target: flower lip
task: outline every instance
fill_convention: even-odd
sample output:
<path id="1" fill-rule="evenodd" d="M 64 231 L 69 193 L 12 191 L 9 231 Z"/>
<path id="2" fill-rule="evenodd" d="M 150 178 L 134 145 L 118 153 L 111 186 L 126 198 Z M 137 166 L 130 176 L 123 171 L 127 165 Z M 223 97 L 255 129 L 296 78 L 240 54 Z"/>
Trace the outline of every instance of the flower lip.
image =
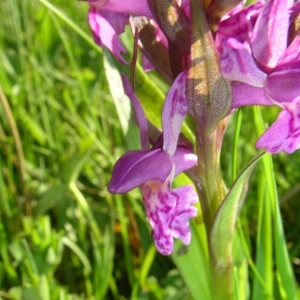
<path id="1" fill-rule="evenodd" d="M 192 206 L 197 202 L 197 196 L 192 185 L 185 186 L 170 190 L 171 183 L 173 180 L 175 169 L 174 163 L 169 175 L 163 183 L 155 181 L 149 181 L 142 185 L 141 188 L 148 218 L 152 229 L 152 234 L 157 250 L 164 255 L 169 255 L 172 253 L 174 245 L 174 238 L 178 238 L 182 240 L 183 243 L 187 245 L 190 243 L 191 235 L 189 224 L 189 219 L 196 216 L 198 209 Z"/>

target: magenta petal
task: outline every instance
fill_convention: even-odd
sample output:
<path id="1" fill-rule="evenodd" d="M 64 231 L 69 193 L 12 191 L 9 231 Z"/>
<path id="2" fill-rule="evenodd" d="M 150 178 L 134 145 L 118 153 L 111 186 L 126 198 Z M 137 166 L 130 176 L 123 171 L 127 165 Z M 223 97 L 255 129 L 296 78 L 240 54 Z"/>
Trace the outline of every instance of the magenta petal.
<path id="1" fill-rule="evenodd" d="M 125 13 L 120 13 L 105 9 L 105 6 L 102 10 L 101 8 L 101 15 L 107 20 L 114 30 L 117 35 L 123 34 L 125 30 L 125 26 L 129 23 L 128 18 L 129 20 L 129 15 Z"/>
<path id="2" fill-rule="evenodd" d="M 154 66 L 153 65 L 144 53 L 142 53 L 142 63 L 143 69 L 147 72 L 153 71 L 154 70 Z"/>
<path id="3" fill-rule="evenodd" d="M 261 63 L 261 65 L 267 68 L 274 68 L 278 62 L 287 46 L 287 39 L 289 23 L 289 9 L 291 5 L 291 0 L 268 0 L 261 10 L 256 22 L 253 33 L 251 37 L 251 45 L 254 57 Z"/>
<path id="4" fill-rule="evenodd" d="M 108 0 L 104 7 L 107 9 L 118 12 L 127 13 L 141 16 L 145 16 L 153 19 L 153 15 L 149 7 L 148 2 L 147 0 Z"/>
<path id="5" fill-rule="evenodd" d="M 148 123 L 142 107 L 140 102 L 134 93 L 127 77 L 123 74 L 122 75 L 122 79 L 125 93 L 130 99 L 134 109 L 137 122 L 138 125 L 140 130 L 140 136 L 141 146 L 142 150 L 149 150 L 149 142 L 148 127 Z"/>
<path id="6" fill-rule="evenodd" d="M 194 187 L 191 185 L 185 186 L 172 190 L 172 193 L 176 194 L 178 198 L 177 203 L 175 207 L 174 216 L 171 222 L 171 226 L 170 226 L 173 237 L 181 239 L 185 245 L 190 245 L 191 235 L 189 224 L 189 220 L 197 215 L 197 208 L 192 206 L 192 205 L 196 203 L 198 199 L 197 193 L 194 191 Z"/>
<path id="7" fill-rule="evenodd" d="M 298 34 L 294 39 L 287 49 L 285 51 L 283 55 L 283 57 L 278 64 L 273 70 L 273 72 L 278 71 L 289 69 L 300 69 L 300 33 L 298 33 Z"/>
<path id="8" fill-rule="evenodd" d="M 256 144 L 256 148 L 265 148 L 269 152 L 275 154 L 283 151 L 289 154 L 300 148 L 300 112 L 299 107 L 295 117 L 291 112 L 286 110 L 281 112 L 278 118 L 275 123 L 270 126 L 266 131 L 259 139 Z M 295 123 L 297 123 L 298 127 L 295 127 Z"/>
<path id="9" fill-rule="evenodd" d="M 188 108 L 188 104 L 186 96 L 186 85 L 187 73 L 183 72 L 178 75 L 167 94 L 163 107 L 162 114 L 163 140 L 163 149 L 171 156 L 175 153 L 177 145 L 178 138 L 181 130 L 182 123 L 187 113 Z"/>
<path id="10" fill-rule="evenodd" d="M 123 63 L 127 63 L 123 58 L 121 53 L 125 53 L 126 49 L 123 45 L 116 33 L 114 29 L 111 25 L 101 14 L 101 10 L 98 10 L 94 7 L 90 7 L 88 15 L 88 21 L 93 34 L 94 39 L 95 43 L 110 50 L 117 59 Z"/>
<path id="11" fill-rule="evenodd" d="M 174 190 L 170 190 L 171 182 L 173 178 L 174 168 L 173 169 L 164 183 L 153 181 L 146 182 L 142 187 L 142 192 L 147 214 L 151 225 L 153 234 L 152 234 L 157 250 L 164 255 L 168 255 L 172 253 L 173 249 L 173 238 L 179 238 L 186 244 L 190 244 L 190 238 L 189 219 L 196 216 L 197 209 L 191 206 L 197 201 L 197 195 L 194 191 L 192 186 L 182 187 Z"/>
<path id="12" fill-rule="evenodd" d="M 220 65 L 222 73 L 224 77 L 230 80 L 236 81 L 243 82 L 256 87 L 261 87 L 264 85 L 267 75 L 258 68 L 252 56 L 250 47 L 248 43 L 239 43 L 235 38 L 230 38 L 221 44 L 222 49 L 220 59 Z"/>
<path id="13" fill-rule="evenodd" d="M 173 163 L 169 155 L 160 149 L 152 151 L 130 151 L 123 155 L 116 163 L 113 169 L 112 176 L 109 184 L 108 189 L 111 193 L 125 193 L 141 185 L 147 181 L 152 180 L 157 180 L 161 182 L 164 182 L 172 169 Z"/>
<path id="14" fill-rule="evenodd" d="M 277 72 L 272 73 L 268 78 L 266 82 L 265 88 L 266 94 L 280 106 L 286 102 L 292 102 L 296 99 L 300 97 L 300 68 L 296 69 L 285 70 Z"/>
<path id="15" fill-rule="evenodd" d="M 197 164 L 197 157 L 190 149 L 183 147 L 178 146 L 175 153 L 172 157 L 173 160 L 175 165 L 175 176 L 176 176 L 182 172 L 193 167 Z"/>
<path id="16" fill-rule="evenodd" d="M 299 13 L 300 15 L 300 2 L 298 1 L 296 2 L 295 2 L 291 9 L 292 13 L 291 14 L 290 21 L 293 22 L 298 15 Z"/>
<path id="17" fill-rule="evenodd" d="M 229 18 L 219 22 L 216 39 L 216 46 L 219 47 L 221 42 L 223 38 L 228 39 L 226 38 L 232 37 L 236 38 L 239 42 L 244 43 L 242 42 L 248 41 L 253 29 L 252 24 L 256 18 L 260 9 L 263 5 L 263 1 L 258 1 L 242 10 Z"/>
<path id="18" fill-rule="evenodd" d="M 241 83 L 232 84 L 233 97 L 232 108 L 233 109 L 238 108 L 243 106 L 256 105 L 263 105 L 267 106 L 274 105 L 268 98 L 265 93 L 263 88 L 254 87 L 247 84 Z"/>

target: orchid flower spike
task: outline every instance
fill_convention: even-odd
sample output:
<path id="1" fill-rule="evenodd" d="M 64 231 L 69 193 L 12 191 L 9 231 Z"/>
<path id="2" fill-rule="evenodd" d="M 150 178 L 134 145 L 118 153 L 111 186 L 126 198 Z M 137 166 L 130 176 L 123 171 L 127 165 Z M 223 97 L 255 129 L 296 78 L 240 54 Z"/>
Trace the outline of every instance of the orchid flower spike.
<path id="1" fill-rule="evenodd" d="M 277 153 L 283 151 L 287 153 L 291 153 L 300 148 L 300 38 L 300 33 L 293 37 L 293 41 L 289 41 L 289 27 L 296 15 L 300 13 L 299 2 L 293 4 L 293 0 L 268 0 L 266 3 L 259 1 L 230 15 L 219 24 L 216 40 L 216 45 L 220 55 L 220 63 L 223 76 L 232 81 L 233 99 L 232 109 L 247 105 L 278 105 L 282 110 L 277 120 L 259 139 L 255 145 L 259 148 L 264 148 L 271 153 Z"/>
<path id="2" fill-rule="evenodd" d="M 185 143 L 181 143 L 179 138 L 180 130 L 184 118 L 187 113 L 188 105 L 185 94 L 186 73 L 181 73 L 175 80 L 166 97 L 162 113 L 163 135 L 158 139 L 153 147 L 149 150 L 148 141 L 147 121 L 140 103 L 132 90 L 129 82 L 127 78 L 123 75 L 123 82 L 125 91 L 131 100 L 136 114 L 137 122 L 140 129 L 142 150 L 130 151 L 123 155 L 116 163 L 114 167 L 108 189 L 111 193 L 125 193 L 137 187 L 141 189 L 143 200 L 152 231 L 152 235 L 157 249 L 162 255 L 168 255 L 172 253 L 173 249 L 174 238 L 180 238 L 184 244 L 189 245 L 191 238 L 191 234 L 189 226 L 189 219 L 196 216 L 198 210 L 193 206 L 197 201 L 197 195 L 192 185 L 171 189 L 171 185 L 175 176 L 184 171 L 196 165 L 197 161 L 197 156 L 193 153 L 191 145 Z"/>

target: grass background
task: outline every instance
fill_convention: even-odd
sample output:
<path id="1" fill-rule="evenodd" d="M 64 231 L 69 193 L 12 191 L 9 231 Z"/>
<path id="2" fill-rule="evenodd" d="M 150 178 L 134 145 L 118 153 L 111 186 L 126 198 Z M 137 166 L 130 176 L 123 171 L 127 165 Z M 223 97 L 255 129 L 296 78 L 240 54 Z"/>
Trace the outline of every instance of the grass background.
<path id="1" fill-rule="evenodd" d="M 0 4 L 2 15 L 0 22 L 0 200 L 0 299 L 48 300 L 53 299 L 203 299 L 190 289 L 205 280 L 205 268 L 199 264 L 191 246 L 189 261 L 195 261 L 197 278 L 188 275 L 190 266 L 184 265 L 175 257 L 163 257 L 155 252 L 139 191 L 135 190 L 127 195 L 111 196 L 106 189 L 114 162 L 128 149 L 138 147 L 134 125 L 124 136 L 124 127 L 120 121 L 120 114 L 115 103 L 114 79 L 118 79 L 109 55 L 93 45 L 86 18 L 87 3 L 57 0 L 50 2 L 70 18 L 61 17 L 41 1 L 2 0 Z M 288 257 L 292 265 L 296 280 L 300 283 L 300 221 L 299 217 L 300 205 L 300 151 L 288 156 L 282 154 L 274 156 L 274 165 L 269 165 L 268 171 L 262 163 L 257 167 L 251 181 L 246 203 L 242 210 L 238 228 L 244 239 L 243 248 L 239 250 L 245 264 L 250 266 L 246 288 L 246 293 L 255 300 L 270 294 L 270 299 L 284 299 L 277 287 L 279 268 L 277 258 L 275 224 L 283 224 L 285 232 Z M 225 183 L 229 186 L 236 175 L 257 152 L 254 146 L 262 123 L 257 120 L 258 111 L 245 107 L 241 121 L 241 130 L 237 144 L 234 140 L 236 125 L 239 120 L 236 113 L 232 117 L 224 141 L 221 160 Z M 157 112 L 161 104 L 167 86 L 159 81 L 155 74 L 144 75 L 140 70 L 137 94 L 143 99 L 148 117 L 155 123 L 160 124 Z M 266 189 L 268 172 L 275 174 L 282 219 L 275 219 L 274 203 Z M 275 121 L 277 109 L 263 108 L 264 123 Z M 198 227 L 201 222 L 201 215 L 192 224 L 196 236 L 201 237 Z M 125 72 L 129 71 L 125 66 L 116 65 Z M 231 157 L 235 148 L 237 156 Z M 130 48 L 130 40 L 125 39 Z"/>

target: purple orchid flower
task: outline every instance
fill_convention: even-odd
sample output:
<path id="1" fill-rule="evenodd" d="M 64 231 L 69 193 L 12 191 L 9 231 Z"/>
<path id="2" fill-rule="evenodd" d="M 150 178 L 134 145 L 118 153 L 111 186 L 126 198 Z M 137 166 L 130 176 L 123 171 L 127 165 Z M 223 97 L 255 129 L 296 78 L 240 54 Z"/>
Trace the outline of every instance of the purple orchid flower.
<path id="1" fill-rule="evenodd" d="M 147 0 L 141 0 L 137 1 L 133 0 L 88 0 L 90 7 L 88 14 L 88 21 L 93 34 L 95 43 L 101 46 L 101 47 L 109 49 L 114 56 L 122 63 L 126 63 L 125 59 L 123 58 L 122 53 L 126 53 L 126 49 L 118 37 L 125 29 L 125 25 L 129 24 L 129 18 L 130 14 L 149 17 L 152 18 L 152 14 L 148 5 Z"/>
<path id="2" fill-rule="evenodd" d="M 284 152 L 291 153 L 300 148 L 300 46 L 300 37 L 299 32 L 289 45 L 288 38 L 290 24 L 299 12 L 299 3 L 293 4 L 292 0 L 270 0 L 265 3 L 260 1 L 239 11 L 220 22 L 216 39 L 216 45 L 220 55 L 220 63 L 222 72 L 225 78 L 232 80 L 233 94 L 233 109 L 239 107 L 247 105 L 277 105 L 283 109 L 277 120 L 259 139 L 255 145 L 259 148 L 265 148 L 272 153 Z"/>
<path id="3" fill-rule="evenodd" d="M 157 250 L 164 255 L 168 255 L 172 253 L 173 249 L 173 238 L 180 238 L 184 244 L 188 245 L 191 239 L 191 235 L 189 225 L 189 219 L 196 216 L 198 210 L 193 206 L 197 201 L 198 197 L 192 185 L 171 189 L 171 185 L 174 177 L 180 173 L 196 165 L 197 161 L 197 157 L 192 151 L 191 146 L 180 140 L 180 129 L 184 118 L 187 113 L 188 105 L 185 94 L 186 73 L 181 73 L 174 82 L 167 95 L 163 108 L 162 118 L 163 128 L 163 134 L 149 151 L 148 124 L 140 103 L 132 90 L 129 82 L 127 78 L 123 75 L 123 82 L 125 91 L 131 100 L 133 105 L 140 130 L 141 144 L 142 150 L 133 151 L 129 151 L 118 160 L 114 167 L 108 189 L 111 193 L 125 193 L 137 187 L 141 189 L 143 200 L 152 230 L 152 234 Z"/>

